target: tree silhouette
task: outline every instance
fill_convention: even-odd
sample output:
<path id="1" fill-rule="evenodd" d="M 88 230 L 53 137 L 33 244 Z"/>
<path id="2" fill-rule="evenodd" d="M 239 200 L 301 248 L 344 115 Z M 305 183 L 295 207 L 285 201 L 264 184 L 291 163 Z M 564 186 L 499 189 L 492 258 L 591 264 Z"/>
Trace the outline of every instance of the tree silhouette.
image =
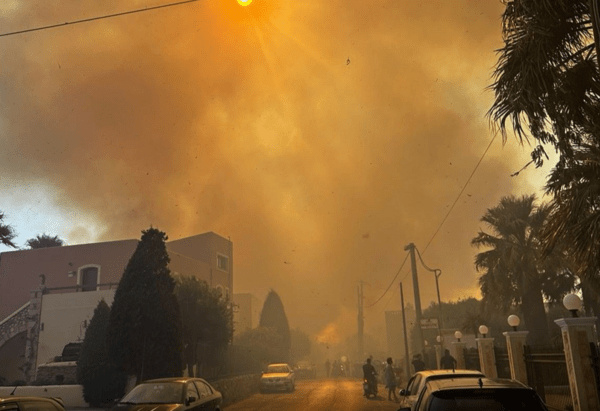
<path id="1" fill-rule="evenodd" d="M 0 213 L 0 243 L 7 246 L 14 248 L 18 248 L 17 247 L 12 240 L 17 236 L 12 226 L 8 225 L 3 222 L 5 215 L 1 210 Z"/>
<path id="2" fill-rule="evenodd" d="M 289 325 L 282 301 L 277 293 L 272 289 L 265 300 L 261 313 L 259 327 L 273 328 L 282 338 L 281 345 L 273 347 L 274 352 L 281 362 L 288 362 L 291 344 L 291 338 Z"/>
<path id="3" fill-rule="evenodd" d="M 548 340 L 549 332 L 545 314 L 544 297 L 554 301 L 558 300 L 566 293 L 573 289 L 574 278 L 562 256 L 557 253 L 543 258 L 540 236 L 548 215 L 549 209 L 547 205 L 536 206 L 534 195 L 517 198 L 513 196 L 503 197 L 498 205 L 487 210 L 481 220 L 489 226 L 490 232 L 481 231 L 472 241 L 473 246 L 487 249 L 476 255 L 475 264 L 478 271 L 482 273 L 479 282 L 484 304 L 487 310 L 498 310 L 506 312 L 515 305 L 519 307 L 526 327 L 530 332 L 528 338 L 532 345 L 544 345 Z"/>
<path id="4" fill-rule="evenodd" d="M 175 292 L 179 303 L 182 319 L 182 332 L 184 351 L 184 362 L 187 367 L 189 376 L 194 376 L 193 365 L 198 364 L 198 347 L 200 343 L 211 355 L 205 356 L 204 360 L 209 363 L 211 359 L 215 361 L 223 358 L 217 354 L 223 352 L 231 341 L 233 336 L 233 314 L 230 302 L 226 299 L 222 298 L 216 289 L 211 289 L 207 283 L 192 276 L 177 276 Z"/>
<path id="5" fill-rule="evenodd" d="M 126 375 L 116 367 L 109 357 L 106 339 L 110 316 L 110 309 L 107 303 L 102 299 L 97 306 L 85 334 L 77 366 L 77 380 L 83 387 L 84 400 L 94 407 L 109 403 L 113 400 L 121 397 L 125 394 Z"/>
<path id="6" fill-rule="evenodd" d="M 119 367 L 131 375 L 136 375 L 138 383 L 145 379 L 177 376 L 181 375 L 182 365 L 181 355 L 182 349 L 181 315 L 178 302 L 174 292 L 175 284 L 168 267 L 169 259 L 165 243 L 167 235 L 154 227 L 142 232 L 142 237 L 126 268 L 115 294 L 111 312 L 107 341 L 110 355 Z"/>
<path id="7" fill-rule="evenodd" d="M 33 238 L 27 240 L 25 245 L 31 249 L 36 249 L 63 246 L 65 242 L 56 235 L 52 236 L 44 233 Z"/>

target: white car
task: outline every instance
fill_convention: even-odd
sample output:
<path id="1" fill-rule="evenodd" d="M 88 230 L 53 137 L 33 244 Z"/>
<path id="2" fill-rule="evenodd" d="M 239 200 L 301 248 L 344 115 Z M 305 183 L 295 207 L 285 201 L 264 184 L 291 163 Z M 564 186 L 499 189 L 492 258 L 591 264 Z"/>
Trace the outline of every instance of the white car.
<path id="1" fill-rule="evenodd" d="M 419 395 L 423 389 L 427 382 L 437 380 L 447 380 L 474 377 L 484 377 L 484 374 L 479 371 L 458 369 L 459 370 L 428 370 L 416 372 L 409 381 L 406 389 L 401 389 L 399 393 L 400 395 L 400 408 L 409 408 L 414 411 L 414 407 Z"/>
<path id="2" fill-rule="evenodd" d="M 260 381 L 260 392 L 285 390 L 286 391 L 291 392 L 295 390 L 295 377 L 294 372 L 288 364 L 284 363 L 269 364 L 267 368 L 262 374 Z"/>

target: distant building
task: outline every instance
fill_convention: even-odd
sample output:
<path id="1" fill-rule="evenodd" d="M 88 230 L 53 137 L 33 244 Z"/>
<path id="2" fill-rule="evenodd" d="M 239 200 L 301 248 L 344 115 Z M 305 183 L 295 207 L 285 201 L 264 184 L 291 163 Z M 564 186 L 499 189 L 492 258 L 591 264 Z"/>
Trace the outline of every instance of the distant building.
<path id="1" fill-rule="evenodd" d="M 69 343 L 82 340 L 97 303 L 102 299 L 111 305 L 117 285 L 138 243 L 138 239 L 118 241 L 5 252 L 0 255 L 0 376 L 8 382 L 19 380 L 33 380 L 39 366 L 61 355 L 63 347 Z M 233 247 L 231 241 L 212 232 L 167 242 L 167 250 L 171 260 L 169 267 L 173 273 L 192 275 L 207 282 L 210 286 L 220 290 L 223 296 L 231 297 L 233 293 Z"/>
<path id="2" fill-rule="evenodd" d="M 405 358 L 405 349 L 403 325 L 402 312 L 400 309 L 395 311 L 385 311 L 385 318 L 387 339 L 387 343 L 389 355 L 396 359 Z M 410 345 L 410 334 L 414 325 L 415 317 L 414 309 L 408 304 L 405 309 L 406 329 L 409 334 L 408 339 Z"/>
<path id="3" fill-rule="evenodd" d="M 245 331 L 258 327 L 260 319 L 260 315 L 262 308 L 262 302 L 255 296 L 249 293 L 233 294 L 234 312 L 234 335 L 238 335 Z"/>

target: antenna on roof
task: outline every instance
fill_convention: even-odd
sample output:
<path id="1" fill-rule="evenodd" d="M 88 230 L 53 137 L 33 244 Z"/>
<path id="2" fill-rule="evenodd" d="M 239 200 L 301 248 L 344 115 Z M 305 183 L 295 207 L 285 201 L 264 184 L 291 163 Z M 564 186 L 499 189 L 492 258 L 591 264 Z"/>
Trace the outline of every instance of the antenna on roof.
<path id="1" fill-rule="evenodd" d="M 478 384 L 481 389 L 483 386 L 483 382 L 481 378 L 478 379 Z"/>

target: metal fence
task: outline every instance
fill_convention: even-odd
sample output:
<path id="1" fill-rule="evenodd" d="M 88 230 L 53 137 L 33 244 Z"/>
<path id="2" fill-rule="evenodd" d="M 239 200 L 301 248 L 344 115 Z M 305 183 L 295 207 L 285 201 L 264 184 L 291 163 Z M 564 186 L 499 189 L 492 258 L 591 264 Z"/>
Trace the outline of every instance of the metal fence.
<path id="1" fill-rule="evenodd" d="M 497 374 L 499 378 L 506 378 L 510 379 L 511 377 L 510 365 L 508 353 L 507 349 L 499 347 L 494 347 L 496 364 Z"/>
<path id="2" fill-rule="evenodd" d="M 527 372 L 528 384 L 534 388 L 550 409 L 559 410 L 572 410 L 573 406 L 570 392 L 568 374 L 566 366 L 565 354 L 562 347 L 537 347 L 525 346 L 525 360 Z"/>
<path id="3" fill-rule="evenodd" d="M 481 371 L 479 352 L 476 348 L 465 348 L 464 351 L 465 364 L 465 368 L 471 370 L 477 370 Z"/>

